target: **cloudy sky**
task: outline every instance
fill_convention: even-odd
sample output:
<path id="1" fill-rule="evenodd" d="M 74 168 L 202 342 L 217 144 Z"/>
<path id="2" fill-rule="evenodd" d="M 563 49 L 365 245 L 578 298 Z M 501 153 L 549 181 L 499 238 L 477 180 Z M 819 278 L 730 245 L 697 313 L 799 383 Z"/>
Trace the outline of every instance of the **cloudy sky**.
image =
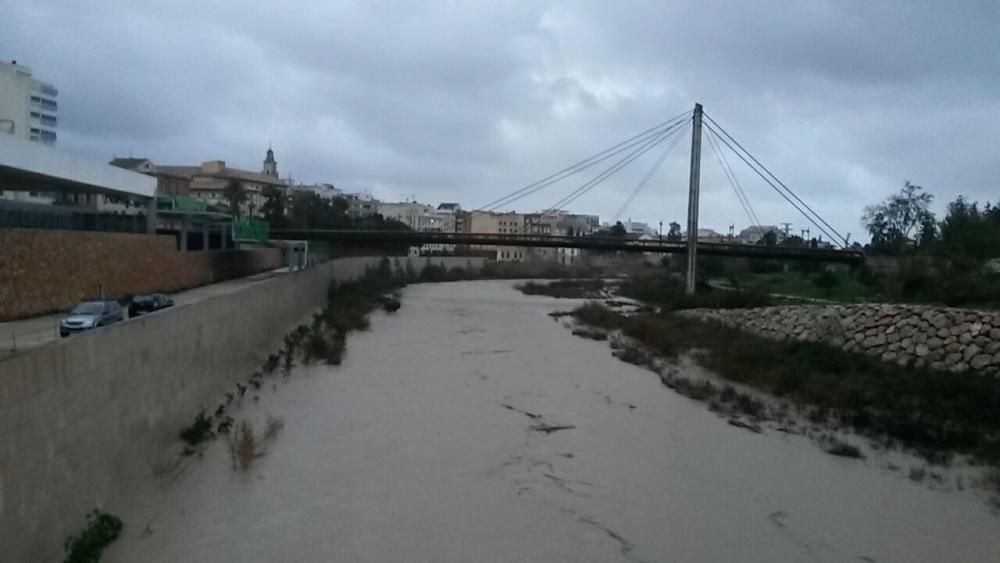
<path id="1" fill-rule="evenodd" d="M 937 211 L 959 194 L 980 200 L 1000 200 L 1000 3 L 994 1 L 707 1 L 453 2 L 220 1 L 188 0 L 156 1 L 21 0 L 6 4 L 0 23 L 0 58 L 17 60 L 60 89 L 60 148 L 107 159 L 114 155 L 145 156 L 166 165 L 221 159 L 234 166 L 258 170 L 269 140 L 276 151 L 280 172 L 302 182 L 331 182 L 350 189 L 369 189 L 384 199 L 416 198 L 425 202 L 458 201 L 473 209 L 703 102 L 707 112 L 842 232 L 864 239 L 858 220 L 863 206 L 896 191 L 907 178 L 935 193 Z M 636 220 L 685 222 L 689 138 L 684 138 L 624 215 Z M 708 145 L 703 158 L 702 225 L 725 231 L 749 222 Z M 657 158 L 657 148 L 573 204 L 571 210 L 611 217 Z M 797 230 L 805 220 L 730 154 L 728 158 L 763 223 L 791 222 Z M 515 204 L 520 211 L 547 208 L 589 178 L 581 174 Z"/>

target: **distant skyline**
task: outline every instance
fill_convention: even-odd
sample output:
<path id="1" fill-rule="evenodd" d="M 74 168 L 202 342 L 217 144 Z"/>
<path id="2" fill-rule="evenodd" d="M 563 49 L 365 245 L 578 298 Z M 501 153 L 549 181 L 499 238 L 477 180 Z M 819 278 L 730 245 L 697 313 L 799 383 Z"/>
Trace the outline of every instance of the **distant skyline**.
<path id="1" fill-rule="evenodd" d="M 457 201 L 473 209 L 703 102 L 706 110 L 842 233 L 867 241 L 859 220 L 864 206 L 882 200 L 909 180 L 934 193 L 937 213 L 960 194 L 981 202 L 1000 199 L 1000 3 L 988 1 L 786 2 L 531 2 L 527 3 L 425 2 L 135 2 L 50 0 L 11 3 L 0 20 L 0 58 L 17 60 L 59 88 L 59 148 L 103 159 L 131 154 L 169 165 L 219 159 L 237 167 L 258 170 L 270 141 L 283 178 L 369 188 L 375 196 L 392 199 L 406 193 L 428 202 Z M 684 139 L 624 216 L 651 224 L 685 222 L 689 139 Z M 701 225 L 722 232 L 750 224 L 707 145 L 703 147 Z M 655 159 L 654 150 L 569 208 L 610 219 Z M 733 157 L 729 157 L 763 224 L 792 223 L 793 233 L 808 223 Z M 584 179 L 562 183 L 515 205 L 521 211 L 546 209 Z"/>

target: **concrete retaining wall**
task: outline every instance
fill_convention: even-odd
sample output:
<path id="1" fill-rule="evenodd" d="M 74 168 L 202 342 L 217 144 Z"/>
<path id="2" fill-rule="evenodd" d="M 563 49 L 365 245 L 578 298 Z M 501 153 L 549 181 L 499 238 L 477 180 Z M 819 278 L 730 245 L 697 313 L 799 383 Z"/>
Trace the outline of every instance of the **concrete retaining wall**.
<path id="1" fill-rule="evenodd" d="M 0 320 L 9 320 L 66 309 L 85 299 L 98 296 L 102 285 L 107 297 L 119 298 L 131 294 L 161 291 L 172 292 L 281 267 L 281 249 L 267 248 L 249 251 L 182 252 L 176 251 L 174 237 L 166 235 L 19 229 L 0 229 Z"/>
<path id="2" fill-rule="evenodd" d="M 746 309 L 681 311 L 679 315 L 720 322 L 770 338 L 825 342 L 849 351 L 861 352 L 900 364 L 960 372 L 1000 373 L 1000 313 L 951 308 L 909 305 L 832 305 L 828 306 L 783 306 Z"/>
<path id="3" fill-rule="evenodd" d="M 217 403 L 236 380 L 246 378 L 272 352 L 277 350 L 285 333 L 322 305 L 330 279 L 351 280 L 379 258 L 347 258 L 324 263 L 310 270 L 278 276 L 237 291 L 48 344 L 0 362 L 0 562 L 61 561 L 62 540 L 82 526 L 87 511 L 107 504 L 134 479 L 148 479 L 157 465 L 177 454 L 178 430 L 190 424 L 201 407 Z M 482 267 L 481 258 L 432 258 L 446 267 Z M 418 271 L 428 262 L 424 257 L 412 259 Z"/>

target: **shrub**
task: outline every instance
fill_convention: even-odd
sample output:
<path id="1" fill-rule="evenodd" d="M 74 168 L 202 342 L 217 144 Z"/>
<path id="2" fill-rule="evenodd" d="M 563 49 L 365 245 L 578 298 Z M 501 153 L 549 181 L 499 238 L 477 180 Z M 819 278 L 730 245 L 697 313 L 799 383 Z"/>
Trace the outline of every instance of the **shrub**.
<path id="1" fill-rule="evenodd" d="M 824 449 L 824 451 L 832 455 L 859 459 L 863 459 L 864 455 L 857 446 L 832 438 Z"/>
<path id="2" fill-rule="evenodd" d="M 624 317 L 618 313 L 599 303 L 593 302 L 588 302 L 573 311 L 573 317 L 584 323 L 603 328 L 608 329 L 618 328 L 622 323 Z"/>
<path id="3" fill-rule="evenodd" d="M 253 461 L 258 455 L 257 447 L 258 445 L 251 423 L 243 419 L 240 423 L 235 432 L 232 432 L 229 437 L 229 448 L 234 469 L 238 468 L 242 470 L 247 470 Z"/>
<path id="4" fill-rule="evenodd" d="M 214 437 L 213 426 L 211 418 L 207 417 L 203 409 L 196 416 L 195 421 L 188 427 L 181 430 L 180 435 L 181 439 L 190 446 L 194 446 L 202 442 Z"/>
<path id="5" fill-rule="evenodd" d="M 68 537 L 63 545 L 67 555 L 63 563 L 99 563 L 104 548 L 118 538 L 124 526 L 120 518 L 94 509 L 87 517 L 87 523 L 84 529 L 77 535 Z"/>

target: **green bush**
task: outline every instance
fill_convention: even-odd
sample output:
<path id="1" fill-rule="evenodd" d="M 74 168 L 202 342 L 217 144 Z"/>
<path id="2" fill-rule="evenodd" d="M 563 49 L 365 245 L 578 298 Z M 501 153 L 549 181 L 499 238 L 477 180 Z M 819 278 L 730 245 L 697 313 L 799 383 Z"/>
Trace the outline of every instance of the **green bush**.
<path id="1" fill-rule="evenodd" d="M 105 547 L 118 538 L 123 528 L 123 524 L 120 518 L 94 509 L 87 517 L 87 523 L 85 527 L 79 534 L 69 536 L 64 543 L 64 549 L 66 553 L 64 563 L 99 563 Z"/>
<path id="2" fill-rule="evenodd" d="M 191 426 L 181 430 L 180 434 L 180 438 L 190 446 L 194 446 L 202 442 L 214 437 L 213 426 L 211 418 L 207 417 L 204 410 L 199 412 Z"/>

